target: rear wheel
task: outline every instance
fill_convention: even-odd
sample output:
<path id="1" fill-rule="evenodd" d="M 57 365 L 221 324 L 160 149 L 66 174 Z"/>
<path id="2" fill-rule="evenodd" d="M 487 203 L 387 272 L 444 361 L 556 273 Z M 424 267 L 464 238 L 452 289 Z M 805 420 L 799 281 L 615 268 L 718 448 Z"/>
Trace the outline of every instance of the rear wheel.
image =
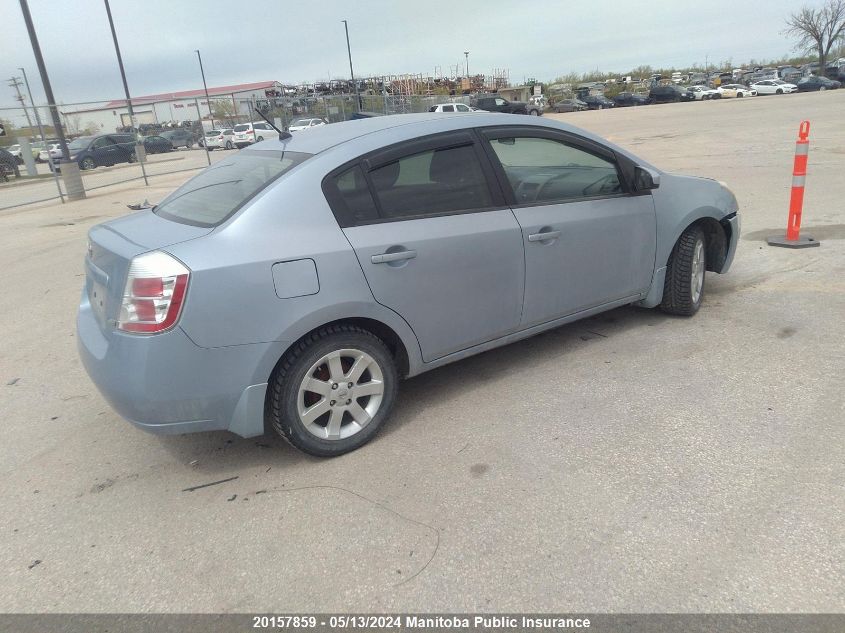
<path id="1" fill-rule="evenodd" d="M 672 252 L 667 266 L 661 310 L 670 314 L 685 316 L 692 316 L 699 310 L 704 290 L 706 263 L 706 244 L 703 229 L 697 225 L 687 228 L 678 240 Z"/>
<path id="2" fill-rule="evenodd" d="M 231 141 L 226 141 L 225 148 L 225 149 L 229 150 L 233 149 L 233 145 Z"/>
<path id="3" fill-rule="evenodd" d="M 269 382 L 265 414 L 275 430 L 297 448 L 313 455 L 326 457 L 340 455 L 358 448 L 370 440 L 390 414 L 396 395 L 398 377 L 394 361 L 386 345 L 370 332 L 350 325 L 335 325 L 321 328 L 298 343 L 284 356 Z"/>

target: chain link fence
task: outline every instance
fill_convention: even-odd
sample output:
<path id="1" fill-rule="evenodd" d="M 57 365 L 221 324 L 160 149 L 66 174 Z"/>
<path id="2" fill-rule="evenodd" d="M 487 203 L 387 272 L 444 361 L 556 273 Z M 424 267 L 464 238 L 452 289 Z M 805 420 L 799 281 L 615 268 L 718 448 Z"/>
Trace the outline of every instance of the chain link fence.
<path id="1" fill-rule="evenodd" d="M 421 95 L 381 94 L 342 94 L 265 98 L 228 96 L 207 98 L 135 101 L 131 118 L 123 99 L 57 105 L 70 153 L 79 168 L 84 191 L 91 191 L 133 181 L 150 182 L 167 175 L 185 173 L 186 177 L 220 159 L 232 150 L 205 148 L 205 134 L 213 129 L 232 129 L 236 124 L 262 121 L 257 109 L 281 129 L 286 129 L 299 118 L 319 118 L 331 124 L 357 118 L 363 113 L 368 116 L 424 112 L 441 103 L 469 103 L 469 96 L 422 96 Z M 68 184 L 61 174 L 62 154 L 48 105 L 34 107 L 0 108 L 0 121 L 5 135 L 0 136 L 0 210 L 55 200 L 64 201 L 68 194 Z M 96 140 L 105 136 L 112 140 Z"/>

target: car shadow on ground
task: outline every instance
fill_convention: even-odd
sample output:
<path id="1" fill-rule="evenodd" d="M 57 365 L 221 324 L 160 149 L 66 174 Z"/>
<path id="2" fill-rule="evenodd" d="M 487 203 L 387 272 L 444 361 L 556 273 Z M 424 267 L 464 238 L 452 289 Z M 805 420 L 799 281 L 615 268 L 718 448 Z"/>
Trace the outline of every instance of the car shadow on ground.
<path id="1" fill-rule="evenodd" d="M 516 375 L 528 371 L 550 359 L 560 357 L 598 341 L 622 335 L 637 328 L 656 326 L 672 318 L 659 311 L 626 306 L 562 326 L 541 334 L 445 366 L 401 382 L 399 395 L 393 414 L 372 444 L 377 446 L 379 438 L 403 432 L 408 424 L 419 418 L 419 413 L 431 405 L 455 398 L 481 384 L 512 374 Z M 252 468 L 267 467 L 278 469 L 294 468 L 307 464 L 319 464 L 323 459 L 303 454 L 269 429 L 264 435 L 256 438 L 243 438 L 228 432 L 215 432 L 173 436 L 155 436 L 156 440 L 176 461 L 191 465 L 211 480 L 218 475 L 223 478 L 234 470 L 245 471 Z"/>

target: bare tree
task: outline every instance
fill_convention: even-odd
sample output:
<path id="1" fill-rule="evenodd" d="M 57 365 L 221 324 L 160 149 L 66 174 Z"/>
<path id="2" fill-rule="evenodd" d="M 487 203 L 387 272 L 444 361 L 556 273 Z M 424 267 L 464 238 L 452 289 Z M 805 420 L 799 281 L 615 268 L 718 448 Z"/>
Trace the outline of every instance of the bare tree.
<path id="1" fill-rule="evenodd" d="M 827 0 L 819 7 L 804 6 L 796 13 L 792 13 L 787 20 L 785 33 L 798 39 L 797 48 L 808 52 L 817 51 L 819 59 L 819 74 L 823 76 L 825 72 L 827 58 L 833 46 L 845 33 L 845 0 Z"/>

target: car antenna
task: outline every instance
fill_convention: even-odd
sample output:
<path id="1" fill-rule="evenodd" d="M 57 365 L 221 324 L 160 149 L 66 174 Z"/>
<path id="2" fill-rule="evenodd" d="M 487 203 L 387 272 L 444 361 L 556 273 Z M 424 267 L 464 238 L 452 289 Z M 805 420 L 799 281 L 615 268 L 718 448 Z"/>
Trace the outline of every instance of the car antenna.
<path id="1" fill-rule="evenodd" d="M 278 137 L 280 141 L 292 138 L 292 136 L 289 132 L 285 132 L 276 127 L 257 107 L 253 108 L 252 104 L 250 101 L 249 106 L 251 110 L 259 114 L 272 128 L 278 132 Z"/>

